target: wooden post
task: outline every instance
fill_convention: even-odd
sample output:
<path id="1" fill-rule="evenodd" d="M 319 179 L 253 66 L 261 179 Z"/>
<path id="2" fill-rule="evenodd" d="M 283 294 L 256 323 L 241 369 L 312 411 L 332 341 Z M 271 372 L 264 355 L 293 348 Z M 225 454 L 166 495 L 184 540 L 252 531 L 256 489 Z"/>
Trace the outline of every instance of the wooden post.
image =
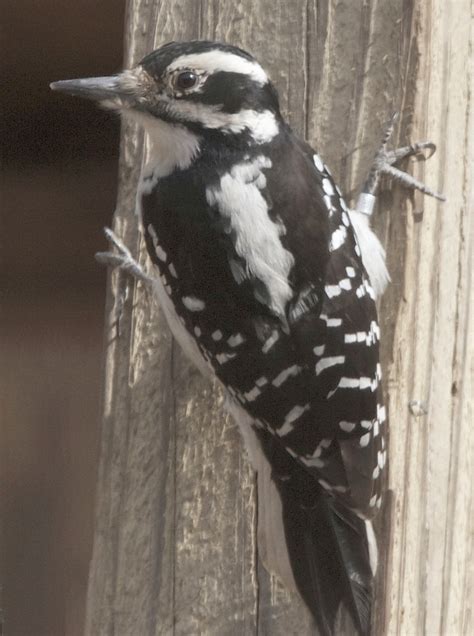
<path id="1" fill-rule="evenodd" d="M 375 224 L 386 244 L 393 283 L 382 303 L 383 359 L 391 424 L 390 483 L 391 491 L 378 522 L 381 559 L 373 634 L 473 634 L 472 602 L 473 589 L 472 426 L 469 420 L 469 376 L 467 343 L 469 240 L 469 209 L 472 205 L 473 130 L 468 65 L 470 53 L 469 0 L 404 1 L 304 0 L 129 0 L 126 33 L 126 65 L 133 65 L 146 53 L 167 41 L 200 38 L 224 40 L 252 51 L 270 73 L 279 90 L 283 109 L 293 127 L 320 151 L 346 193 L 354 192 L 362 181 L 378 145 L 383 123 L 394 110 L 401 110 L 399 144 L 427 137 L 438 143 L 438 153 L 427 163 L 409 167 L 419 177 L 447 194 L 449 203 L 442 205 L 389 184 L 382 193 Z M 90 573 L 86 627 L 87 635 L 230 634 L 310 634 L 310 620 L 304 607 L 261 567 L 256 542 L 258 518 L 255 482 L 235 426 L 222 409 L 222 395 L 191 369 L 169 334 L 163 317 L 142 286 L 115 272 L 110 278 L 105 336 L 106 346 L 104 412 L 94 547 Z M 119 197 L 113 228 L 146 263 L 133 210 L 143 146 L 142 132 L 125 126 L 122 141 Z M 129 290 L 125 305 L 120 304 L 123 290 Z"/>

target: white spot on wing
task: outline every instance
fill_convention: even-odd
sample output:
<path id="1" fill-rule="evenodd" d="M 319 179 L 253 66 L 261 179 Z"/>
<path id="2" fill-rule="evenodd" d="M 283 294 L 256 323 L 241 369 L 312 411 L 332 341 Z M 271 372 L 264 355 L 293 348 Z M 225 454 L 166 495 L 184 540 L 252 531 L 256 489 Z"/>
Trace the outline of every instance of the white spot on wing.
<path id="1" fill-rule="evenodd" d="M 344 243 L 347 235 L 347 229 L 343 226 L 339 226 L 332 234 L 329 248 L 331 252 L 334 251 L 341 247 Z"/>
<path id="2" fill-rule="evenodd" d="M 366 377 L 361 377 L 360 380 L 360 385 L 359 385 L 361 390 L 368 389 L 369 389 L 374 392 L 378 385 L 378 383 L 377 378 L 373 379 Z"/>
<path id="3" fill-rule="evenodd" d="M 321 448 L 318 446 L 313 454 L 302 457 L 301 456 L 301 460 L 306 466 L 320 468 L 324 467 L 325 463 L 320 457 L 321 453 Z"/>
<path id="4" fill-rule="evenodd" d="M 225 353 L 220 353 L 216 355 L 216 359 L 219 364 L 224 364 L 228 361 L 236 357 L 238 355 L 235 353 L 227 353 L 223 352 Z"/>
<path id="5" fill-rule="evenodd" d="M 278 388 L 280 386 L 289 378 L 297 375 L 301 372 L 302 368 L 296 365 L 294 365 L 280 372 L 271 383 Z"/>
<path id="6" fill-rule="evenodd" d="M 359 390 L 369 389 L 373 392 L 375 391 L 378 385 L 377 378 L 372 379 L 368 377 L 354 378 L 342 377 L 339 382 L 337 387 L 333 390 L 330 391 L 327 395 L 327 400 L 331 397 L 340 389 L 361 389 Z"/>
<path id="7" fill-rule="evenodd" d="M 343 364 L 345 360 L 345 356 L 331 356 L 320 359 L 317 363 L 315 369 L 317 376 L 321 373 L 326 369 L 336 365 Z"/>
<path id="8" fill-rule="evenodd" d="M 211 335 L 211 336 L 214 341 L 220 341 L 223 337 L 223 333 L 219 330 L 215 330 Z"/>
<path id="9" fill-rule="evenodd" d="M 361 436 L 359 442 L 361 447 L 365 447 L 369 444 L 370 438 L 370 432 Z"/>
<path id="10" fill-rule="evenodd" d="M 278 331 L 274 330 L 268 339 L 267 339 L 262 348 L 262 351 L 265 355 L 269 351 L 278 340 L 280 336 Z"/>
<path id="11" fill-rule="evenodd" d="M 313 157 L 313 161 L 318 171 L 323 172 L 324 170 L 324 165 L 319 155 L 318 154 L 314 154 Z"/>
<path id="12" fill-rule="evenodd" d="M 301 457 L 301 461 L 308 467 L 323 468 L 325 464 L 324 460 L 314 457 L 316 458 L 306 457 Z"/>
<path id="13" fill-rule="evenodd" d="M 149 224 L 147 228 L 152 240 L 154 246 L 155 252 L 159 260 L 166 263 L 167 258 L 167 254 L 159 244 L 158 238 L 155 230 L 152 224 Z"/>
<path id="14" fill-rule="evenodd" d="M 345 198 L 340 197 L 339 202 L 341 207 L 345 212 L 349 212 L 349 209 L 344 199 Z"/>
<path id="15" fill-rule="evenodd" d="M 290 433 L 294 428 L 294 422 L 300 418 L 302 414 L 310 409 L 310 404 L 303 405 L 305 406 L 298 405 L 294 407 L 289 411 L 285 417 L 283 426 L 279 428 L 276 432 L 279 437 L 284 436 Z"/>
<path id="16" fill-rule="evenodd" d="M 355 423 L 346 421 L 343 421 L 339 422 L 339 427 L 344 431 L 348 433 L 352 432 L 355 429 L 356 425 Z"/>
<path id="17" fill-rule="evenodd" d="M 331 216 L 332 210 L 333 212 L 333 207 L 331 199 L 332 198 L 328 195 L 326 193 L 323 197 L 324 202 L 327 209 Z"/>
<path id="18" fill-rule="evenodd" d="M 331 196 L 335 194 L 335 192 L 330 180 L 328 178 L 324 178 L 322 182 L 322 186 L 324 191 L 327 195 Z"/>
<path id="19" fill-rule="evenodd" d="M 381 453 L 379 450 L 378 455 L 378 466 L 382 469 L 384 468 L 386 459 L 386 451 L 382 451 Z"/>
<path id="20" fill-rule="evenodd" d="M 231 336 L 227 341 L 230 347 L 234 348 L 238 346 L 244 342 L 245 340 L 241 334 L 237 332 L 237 334 Z"/>
<path id="21" fill-rule="evenodd" d="M 380 423 L 381 423 L 385 422 L 386 418 L 386 411 L 385 406 L 383 406 L 377 405 L 377 418 L 379 422 Z"/>
<path id="22" fill-rule="evenodd" d="M 342 319 L 340 318 L 330 318 L 325 314 L 320 314 L 320 319 L 326 322 L 327 327 L 337 327 L 342 325 Z"/>
<path id="23" fill-rule="evenodd" d="M 257 387 L 255 387 L 245 394 L 244 392 L 244 398 L 248 401 L 254 401 L 261 393 L 260 389 Z"/>
<path id="24" fill-rule="evenodd" d="M 326 285 L 325 288 L 326 295 L 330 298 L 338 296 L 341 294 L 341 289 L 339 285 Z"/>
<path id="25" fill-rule="evenodd" d="M 185 296 L 181 298 L 184 305 L 189 311 L 196 312 L 202 311 L 205 309 L 205 305 L 204 301 L 194 296 Z"/>
<path id="26" fill-rule="evenodd" d="M 373 433 L 374 437 L 377 437 L 379 434 L 379 424 L 378 420 L 374 420 L 373 429 Z"/>
<path id="27" fill-rule="evenodd" d="M 332 489 L 331 485 L 326 481 L 322 479 L 318 479 L 318 483 L 324 488 L 330 492 Z"/>
<path id="28" fill-rule="evenodd" d="M 345 334 L 344 339 L 345 343 L 365 343 L 368 347 L 375 343 L 379 339 L 380 333 L 379 327 L 375 321 L 371 321 L 369 331 L 365 332 L 358 332 Z M 377 377 L 381 380 L 381 369 L 377 368 Z"/>

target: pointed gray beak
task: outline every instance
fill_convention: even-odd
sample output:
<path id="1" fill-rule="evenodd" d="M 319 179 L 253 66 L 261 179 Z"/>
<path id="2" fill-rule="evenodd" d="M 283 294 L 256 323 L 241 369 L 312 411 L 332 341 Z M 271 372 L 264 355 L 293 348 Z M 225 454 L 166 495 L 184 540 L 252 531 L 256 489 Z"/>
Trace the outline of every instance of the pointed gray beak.
<path id="1" fill-rule="evenodd" d="M 54 82 L 50 84 L 50 88 L 55 91 L 63 92 L 71 95 L 99 101 L 130 97 L 130 93 L 123 90 L 120 83 L 120 74 L 114 76 L 67 80 Z"/>

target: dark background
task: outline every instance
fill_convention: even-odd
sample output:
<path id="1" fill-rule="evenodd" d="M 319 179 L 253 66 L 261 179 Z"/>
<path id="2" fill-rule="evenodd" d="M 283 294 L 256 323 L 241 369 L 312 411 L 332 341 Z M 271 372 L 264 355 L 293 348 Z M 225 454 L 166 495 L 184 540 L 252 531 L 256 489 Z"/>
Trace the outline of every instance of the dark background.
<path id="1" fill-rule="evenodd" d="M 105 293 L 105 271 L 94 261 L 93 253 L 106 247 L 101 228 L 110 223 L 114 209 L 120 122 L 91 104 L 50 92 L 47 86 L 52 80 L 111 74 L 122 67 L 122 37 L 125 0 L 79 0 L 58 2 L 53 0 L 4 0 L 1 4 L 2 19 L 0 68 L 1 72 L 0 125 L 2 155 L 0 193 L 0 394 L 1 562 L 2 605 L 6 635 L 81 635 L 91 546 L 99 435 L 102 374 L 102 339 Z"/>

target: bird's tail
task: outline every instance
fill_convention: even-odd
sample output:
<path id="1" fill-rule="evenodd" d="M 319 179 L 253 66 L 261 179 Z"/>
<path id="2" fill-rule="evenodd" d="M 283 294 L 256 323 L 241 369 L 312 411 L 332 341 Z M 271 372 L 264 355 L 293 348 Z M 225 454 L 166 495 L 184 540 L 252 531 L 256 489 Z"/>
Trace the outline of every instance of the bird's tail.
<path id="1" fill-rule="evenodd" d="M 363 520 L 324 491 L 313 477 L 282 452 L 279 463 L 275 456 L 280 454 L 274 446 L 272 456 L 272 470 L 268 463 L 260 462 L 258 473 L 259 511 L 259 546 L 262 559 L 267 568 L 279 576 L 287 587 L 297 590 L 312 613 L 321 636 L 334 636 L 337 616 L 342 605 L 350 615 L 355 628 L 361 636 L 367 636 L 370 632 L 373 578 L 376 566 L 376 545 L 371 523 Z"/>
<path id="2" fill-rule="evenodd" d="M 338 612 L 342 606 L 347 610 L 358 633 L 362 636 L 370 634 L 373 580 L 377 564 L 377 549 L 371 522 L 365 521 L 328 494 L 308 472 L 295 461 L 273 436 L 261 430 L 256 434 L 250 426 L 242 427 L 252 463 L 258 475 L 258 538 L 259 554 L 266 568 L 279 577 L 288 589 L 299 592 L 313 616 L 321 636 L 334 636 Z"/>
<path id="3" fill-rule="evenodd" d="M 302 470 L 287 480 L 276 482 L 281 499 L 284 530 L 290 563 L 296 587 L 313 615 L 322 636 L 332 636 L 341 604 L 348 610 L 357 631 L 364 636 L 370 634 L 373 576 L 371 565 L 369 539 L 366 522 L 324 492 L 322 488 Z"/>

